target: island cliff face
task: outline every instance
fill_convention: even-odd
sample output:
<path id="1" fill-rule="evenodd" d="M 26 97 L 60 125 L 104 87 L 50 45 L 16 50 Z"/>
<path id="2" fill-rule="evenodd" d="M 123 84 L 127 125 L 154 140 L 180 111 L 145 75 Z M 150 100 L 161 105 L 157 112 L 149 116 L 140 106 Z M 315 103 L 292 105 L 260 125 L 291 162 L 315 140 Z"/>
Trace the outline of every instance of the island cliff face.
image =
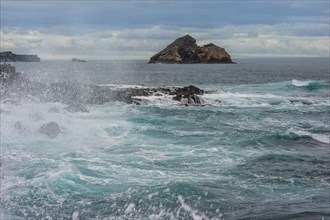
<path id="1" fill-rule="evenodd" d="M 151 57 L 149 63 L 178 63 L 183 64 L 198 63 L 233 63 L 230 55 L 226 52 L 224 48 L 219 47 L 212 43 L 205 45 L 201 47 L 197 45 L 195 39 L 189 35 L 185 35 L 185 36 L 178 38 L 164 49 L 158 53 Z"/>
<path id="2" fill-rule="evenodd" d="M 0 62 L 40 62 L 40 58 L 36 55 L 19 55 L 15 54 L 10 51 L 6 51 L 4 52 L 0 52 Z"/>

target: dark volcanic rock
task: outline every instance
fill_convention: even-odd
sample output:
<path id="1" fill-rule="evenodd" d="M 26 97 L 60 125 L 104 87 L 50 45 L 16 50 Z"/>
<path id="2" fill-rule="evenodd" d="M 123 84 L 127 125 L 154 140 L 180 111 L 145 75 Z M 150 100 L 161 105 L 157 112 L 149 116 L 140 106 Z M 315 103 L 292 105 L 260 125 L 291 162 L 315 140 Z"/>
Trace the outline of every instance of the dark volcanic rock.
<path id="1" fill-rule="evenodd" d="M 40 127 L 39 132 L 46 135 L 46 136 L 50 138 L 54 138 L 58 136 L 61 132 L 59 125 L 55 122 L 50 122 L 46 124 L 45 124 Z"/>
<path id="2" fill-rule="evenodd" d="M 77 58 L 72 58 L 72 60 L 70 61 L 75 62 L 85 62 L 87 61 Z"/>
<path id="3" fill-rule="evenodd" d="M 189 85 L 191 86 L 180 88 L 175 89 L 175 95 L 172 99 L 186 104 L 203 104 L 203 102 L 199 95 L 203 95 L 205 91 L 195 86 Z"/>
<path id="4" fill-rule="evenodd" d="M 212 43 L 205 45 L 201 47 L 197 45 L 195 39 L 189 35 L 184 36 L 177 39 L 169 45 L 163 50 L 151 57 L 149 63 L 181 63 L 185 64 L 190 63 L 233 63 L 229 54 L 225 50 L 225 49 L 217 46 Z"/>
<path id="5" fill-rule="evenodd" d="M 10 51 L 6 51 L 4 52 L 0 52 L 0 62 L 40 62 L 40 58 L 36 55 L 21 55 L 15 54 Z"/>
<path id="6" fill-rule="evenodd" d="M 191 85 L 190 86 L 181 88 L 176 88 L 175 90 L 175 94 L 178 95 L 188 96 L 189 95 L 202 95 L 204 94 L 204 90 L 201 89 L 195 86 Z"/>

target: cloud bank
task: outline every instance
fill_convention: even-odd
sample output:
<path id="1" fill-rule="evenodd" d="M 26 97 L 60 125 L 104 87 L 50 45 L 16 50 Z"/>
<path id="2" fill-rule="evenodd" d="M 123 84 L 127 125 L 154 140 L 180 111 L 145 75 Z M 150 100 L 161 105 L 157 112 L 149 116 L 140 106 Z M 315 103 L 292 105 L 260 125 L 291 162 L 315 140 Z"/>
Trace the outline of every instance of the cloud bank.
<path id="1" fill-rule="evenodd" d="M 16 53 L 38 54 L 42 59 L 69 59 L 76 57 L 87 59 L 147 59 L 177 38 L 184 35 L 189 34 L 196 38 L 198 44 L 202 45 L 211 42 L 225 48 L 234 58 L 249 57 L 329 57 L 329 10 L 324 6 L 329 6 L 328 1 L 316 1 L 312 3 L 304 1 L 269 1 L 265 3 L 258 1 L 251 2 L 241 1 L 234 2 L 218 1 L 177 1 L 138 1 L 113 2 L 103 1 L 98 2 L 84 1 L 59 2 L 49 1 L 1 1 L 1 18 L 0 41 L 1 51 L 10 50 Z"/>

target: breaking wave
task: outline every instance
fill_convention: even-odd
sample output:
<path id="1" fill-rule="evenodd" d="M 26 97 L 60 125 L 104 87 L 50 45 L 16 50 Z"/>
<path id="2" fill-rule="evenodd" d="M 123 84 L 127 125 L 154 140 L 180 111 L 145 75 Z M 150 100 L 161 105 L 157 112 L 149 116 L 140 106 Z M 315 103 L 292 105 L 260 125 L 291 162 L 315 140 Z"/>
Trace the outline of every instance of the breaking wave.
<path id="1" fill-rule="evenodd" d="M 301 138 L 311 138 L 316 141 L 322 143 L 326 144 L 330 144 L 330 135 L 319 134 L 313 133 L 306 131 L 293 128 L 291 128 L 287 130 L 286 135 L 288 135 L 294 139 Z"/>
<path id="2" fill-rule="evenodd" d="M 291 86 L 298 88 L 304 88 L 310 91 L 311 91 L 323 88 L 329 88 L 330 84 L 325 82 L 325 81 L 312 80 L 302 81 L 296 80 L 294 79 L 290 82 L 292 83 L 288 86 L 293 87 Z"/>

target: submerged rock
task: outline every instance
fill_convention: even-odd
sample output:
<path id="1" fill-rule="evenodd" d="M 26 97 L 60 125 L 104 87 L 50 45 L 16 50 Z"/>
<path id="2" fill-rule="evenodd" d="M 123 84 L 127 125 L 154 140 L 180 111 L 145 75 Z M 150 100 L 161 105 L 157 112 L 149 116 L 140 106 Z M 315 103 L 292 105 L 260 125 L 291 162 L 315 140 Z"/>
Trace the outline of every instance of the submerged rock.
<path id="1" fill-rule="evenodd" d="M 233 63 L 229 54 L 225 50 L 225 49 L 215 45 L 214 43 L 207 44 L 201 47 L 197 45 L 195 39 L 189 35 L 185 35 L 185 36 L 178 38 L 164 49 L 158 53 L 151 57 L 149 63 L 178 63 L 182 64 L 197 63 Z"/>
<path id="2" fill-rule="evenodd" d="M 25 135 L 27 133 L 28 129 L 26 126 L 24 126 L 22 122 L 18 121 L 14 124 L 15 132 L 16 130 L 17 134 L 21 135 Z"/>
<path id="3" fill-rule="evenodd" d="M 39 132 L 45 135 L 50 138 L 56 138 L 61 132 L 61 130 L 59 126 L 56 122 L 50 122 L 45 124 L 44 124 L 40 127 Z"/>

